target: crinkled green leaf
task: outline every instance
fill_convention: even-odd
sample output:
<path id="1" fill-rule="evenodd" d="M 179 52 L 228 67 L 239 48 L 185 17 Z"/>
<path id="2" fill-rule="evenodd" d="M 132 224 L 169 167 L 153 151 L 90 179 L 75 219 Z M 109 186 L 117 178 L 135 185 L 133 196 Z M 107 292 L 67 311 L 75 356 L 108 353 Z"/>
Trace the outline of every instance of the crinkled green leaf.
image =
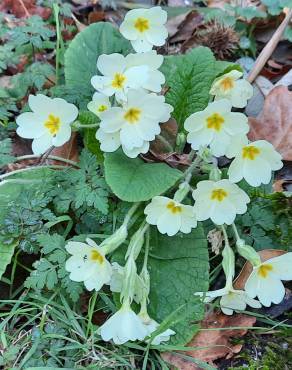
<path id="1" fill-rule="evenodd" d="M 192 113 L 202 110 L 207 106 L 210 98 L 209 92 L 213 81 L 217 75 L 223 72 L 229 66 L 226 64 L 217 64 L 213 54 L 209 48 L 203 47 L 198 47 L 183 55 L 175 55 L 166 57 L 161 71 L 165 74 L 166 80 L 166 84 L 169 88 L 166 98 L 166 102 L 170 104 L 174 107 L 174 111 L 172 115 L 178 123 L 181 129 L 185 121 Z"/>
<path id="2" fill-rule="evenodd" d="M 204 292 L 208 290 L 209 270 L 208 253 L 207 244 L 202 225 L 200 224 L 189 234 L 180 234 L 170 237 L 161 234 L 154 228 L 152 227 L 150 243 L 149 269 L 151 278 L 151 286 L 149 310 L 151 314 L 158 322 L 162 322 L 167 316 L 183 305 L 189 303 L 188 307 L 188 311 L 185 315 L 183 321 L 175 323 L 173 327 L 177 334 L 171 338 L 171 344 L 186 344 L 198 330 L 197 322 L 203 319 L 204 315 L 204 304 L 199 300 L 194 300 L 194 292 Z"/>
<path id="3" fill-rule="evenodd" d="M 110 23 L 98 22 L 87 27 L 75 37 L 69 46 L 65 54 L 65 75 L 66 85 L 73 87 L 78 91 L 81 97 L 81 100 L 88 102 L 90 99 L 93 92 L 93 89 L 90 82 L 92 76 L 97 74 L 97 70 L 96 63 L 99 55 L 104 54 L 118 53 L 127 54 L 131 49 L 130 42 L 123 37 Z"/>
<path id="4" fill-rule="evenodd" d="M 130 159 L 120 150 L 113 153 L 107 153 L 105 156 L 105 176 L 107 184 L 111 187 L 112 191 L 122 200 L 132 202 L 146 201 L 157 195 L 164 193 L 166 191 L 178 181 L 182 174 L 180 171 L 176 170 L 163 163 L 144 163 L 140 158 Z"/>

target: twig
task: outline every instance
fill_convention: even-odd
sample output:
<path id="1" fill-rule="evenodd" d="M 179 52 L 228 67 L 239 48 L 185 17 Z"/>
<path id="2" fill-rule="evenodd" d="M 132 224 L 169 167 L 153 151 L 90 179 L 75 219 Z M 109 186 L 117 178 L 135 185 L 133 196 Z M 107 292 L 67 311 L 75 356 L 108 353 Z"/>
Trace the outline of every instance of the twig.
<path id="1" fill-rule="evenodd" d="M 49 159 L 66 163 L 73 165 L 71 166 L 79 167 L 78 163 L 69 159 L 64 158 L 57 156 L 51 155 L 49 155 L 48 154 L 47 159 Z M 15 158 L 14 162 L 19 161 L 32 159 L 36 159 L 41 157 L 42 156 L 31 154 L 33 155 L 26 155 L 18 157 Z"/>
<path id="2" fill-rule="evenodd" d="M 286 15 L 284 19 L 275 32 L 270 40 L 261 52 L 258 57 L 253 68 L 250 73 L 247 79 L 250 83 L 252 83 L 258 75 L 275 49 L 280 40 L 285 29 L 292 17 L 292 9 L 290 9 Z"/>
<path id="3" fill-rule="evenodd" d="M 18 0 L 22 7 L 27 17 L 30 17 L 31 15 L 27 9 L 23 1 L 24 0 Z"/>
<path id="4" fill-rule="evenodd" d="M 51 153 L 54 149 L 56 147 L 52 146 L 40 157 L 39 161 L 39 165 L 40 165 L 44 164 L 46 160 Z"/>

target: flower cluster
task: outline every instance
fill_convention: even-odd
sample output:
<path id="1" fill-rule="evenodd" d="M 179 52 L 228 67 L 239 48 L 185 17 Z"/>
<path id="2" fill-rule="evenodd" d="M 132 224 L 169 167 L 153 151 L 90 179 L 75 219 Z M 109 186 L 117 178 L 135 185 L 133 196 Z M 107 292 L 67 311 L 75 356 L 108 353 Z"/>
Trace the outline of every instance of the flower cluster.
<path id="1" fill-rule="evenodd" d="M 169 120 L 173 108 L 165 102 L 164 96 L 158 95 L 165 81 L 164 75 L 158 70 L 163 62 L 163 56 L 152 50 L 153 45 L 160 46 L 164 44 L 168 33 L 164 25 L 166 21 L 166 12 L 159 7 L 149 9 L 140 9 L 129 11 L 120 27 L 120 32 L 131 42 L 136 54 L 130 54 L 125 57 L 121 54 L 115 53 L 108 55 L 100 55 L 97 61 L 97 68 L 100 74 L 92 77 L 91 81 L 92 86 L 99 92 L 93 95 L 93 99 L 87 107 L 101 119 L 100 126 L 96 133 L 96 137 L 100 142 L 101 149 L 106 152 L 116 151 L 120 146 L 128 157 L 134 158 L 149 151 L 149 143 L 161 132 L 160 124 Z M 110 104 L 109 97 L 114 104 Z"/>
<path id="2" fill-rule="evenodd" d="M 73 241 L 69 241 L 66 246 L 66 250 L 72 256 L 66 261 L 65 268 L 70 274 L 70 279 L 77 282 L 83 282 L 87 290 L 92 291 L 92 290 L 99 291 L 105 284 L 110 286 L 110 291 L 120 293 L 122 304 L 121 308 L 102 325 L 99 329 L 99 333 L 104 341 L 112 340 L 116 344 L 122 344 L 128 341 L 141 340 L 150 341 L 154 344 L 159 344 L 164 341 L 168 341 L 171 335 L 176 333 L 170 329 L 165 330 L 161 333 L 156 335 L 152 338 L 152 334 L 159 328 L 159 324 L 148 315 L 147 308 L 147 304 L 150 287 L 150 279 L 147 267 L 147 255 L 142 269 L 139 275 L 138 275 L 135 261 L 144 243 L 144 234 L 149 226 L 145 224 L 141 226 L 131 239 L 129 245 L 126 265 L 123 267 L 116 262 L 110 263 L 105 256 L 112 252 L 122 244 L 127 239 L 127 220 L 113 235 L 103 241 L 99 247 L 93 240 L 87 238 L 86 243 Z M 132 300 L 141 305 L 140 314 L 136 314 L 131 307 Z M 131 215 L 136 206 L 129 211 L 128 217 Z"/>
<path id="3" fill-rule="evenodd" d="M 126 216 L 120 228 L 98 245 L 89 238 L 86 242 L 69 241 L 66 246 L 69 257 L 65 265 L 71 281 L 82 282 L 88 291 L 99 291 L 107 284 L 112 292 L 120 293 L 121 307 L 99 329 L 99 334 L 105 342 L 111 340 L 116 344 L 122 344 L 128 341 L 141 340 L 155 344 L 169 340 L 175 333 L 172 329 L 160 330 L 160 324 L 150 317 L 147 310 L 150 290 L 150 276 L 147 269 L 147 261 L 149 250 L 149 225 L 155 225 L 160 233 L 172 236 L 178 233 L 191 233 L 199 221 L 211 220 L 216 226 L 221 227 L 225 241 L 222 264 L 226 279 L 225 288 L 205 293 L 197 293 L 207 302 L 220 296 L 220 307 L 225 314 L 232 314 L 234 310 L 245 310 L 247 305 L 256 308 L 280 302 L 284 296 L 283 280 L 292 280 L 291 266 L 292 262 L 292 252 L 263 262 L 259 255 L 239 238 L 234 222 L 236 216 L 246 213 L 250 198 L 237 184 L 243 179 L 253 187 L 270 183 L 272 172 L 282 167 L 281 155 L 265 140 L 250 142 L 247 136 L 249 130 L 248 119 L 243 113 L 232 111 L 233 108 L 244 108 L 254 92 L 252 87 L 236 69 L 215 78 L 209 93 L 214 98 L 204 110 L 192 114 L 184 121 L 184 128 L 187 133 L 186 141 L 193 147 L 189 157 L 196 158 L 182 176 L 181 183 L 172 196 L 156 195 L 144 209 L 143 221 L 127 242 L 129 222 L 140 204 L 134 204 Z M 97 61 L 98 75 L 92 77 L 91 83 L 96 91 L 86 107 L 101 120 L 95 135 L 103 152 L 114 152 L 120 147 L 128 157 L 133 158 L 148 152 L 150 144 L 161 131 L 160 124 L 169 121 L 173 107 L 165 102 L 164 96 L 160 94 L 166 77 L 159 71 L 164 59 L 152 47 L 163 46 L 167 37 L 166 23 L 167 13 L 158 6 L 148 9 L 136 9 L 128 12 L 120 27 L 121 34 L 130 41 L 135 52 L 125 56 L 117 53 L 100 55 Z M 54 146 L 61 146 L 71 138 L 71 125 L 78 116 L 78 109 L 61 98 L 50 98 L 40 94 L 34 96 L 30 95 L 28 103 L 32 111 L 21 114 L 16 120 L 18 136 L 33 139 L 32 148 L 35 154 L 42 154 Z M 229 244 L 225 225 L 232 225 L 235 231 L 237 251 L 252 264 L 253 269 L 242 290 L 234 289 L 235 255 Z M 128 243 L 124 267 L 110 260 L 109 255 L 117 248 L 124 243 Z M 194 170 L 201 170 L 204 166 L 209 171 L 209 179 L 198 181 L 193 189 L 190 184 Z M 217 163 L 220 156 L 226 156 L 231 162 L 227 172 L 227 178 L 222 179 Z M 139 254 L 144 247 L 144 263 L 139 272 L 136 261 Z M 133 307 L 133 300 L 140 309 L 136 313 Z M 185 201 L 191 191 L 192 197 Z"/>

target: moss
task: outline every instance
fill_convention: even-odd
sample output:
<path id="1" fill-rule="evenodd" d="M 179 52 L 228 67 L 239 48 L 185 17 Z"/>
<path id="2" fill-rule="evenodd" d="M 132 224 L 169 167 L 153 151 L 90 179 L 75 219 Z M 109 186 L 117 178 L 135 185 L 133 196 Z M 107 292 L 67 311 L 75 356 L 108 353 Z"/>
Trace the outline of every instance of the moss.
<path id="1" fill-rule="evenodd" d="M 261 336 L 249 336 L 245 341 L 245 345 L 239 356 L 233 358 L 230 364 L 225 364 L 219 369 L 238 370 L 287 370 L 292 369 L 292 350 L 291 352 L 292 339 L 290 334 L 281 332 L 283 333 L 276 333 L 272 336 L 263 335 Z M 286 337 L 285 334 L 288 334 Z"/>

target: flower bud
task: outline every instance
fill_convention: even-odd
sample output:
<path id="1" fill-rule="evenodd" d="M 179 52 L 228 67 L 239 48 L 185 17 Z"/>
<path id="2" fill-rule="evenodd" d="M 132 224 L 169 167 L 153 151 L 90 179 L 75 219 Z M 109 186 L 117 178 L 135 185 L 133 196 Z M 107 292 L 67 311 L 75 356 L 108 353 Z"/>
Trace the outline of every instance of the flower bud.
<path id="1" fill-rule="evenodd" d="M 229 245 L 226 245 L 223 250 L 222 253 L 223 259 L 222 264 L 223 268 L 226 278 L 226 286 L 232 285 L 232 281 L 234 277 L 235 273 L 235 258 L 233 250 L 231 249 Z"/>
<path id="2" fill-rule="evenodd" d="M 189 182 L 184 182 L 180 184 L 178 189 L 174 195 L 174 200 L 178 202 L 181 202 L 186 196 L 190 190 L 191 189 L 189 184 L 187 183 Z"/>
<path id="3" fill-rule="evenodd" d="M 222 172 L 217 166 L 215 167 L 213 166 L 210 171 L 209 174 L 209 179 L 213 181 L 217 181 L 221 180 Z"/>
<path id="4" fill-rule="evenodd" d="M 178 153 L 182 153 L 184 149 L 186 142 L 186 137 L 185 133 L 181 132 L 177 134 L 176 141 L 176 150 Z"/>
<path id="5" fill-rule="evenodd" d="M 250 246 L 245 244 L 244 240 L 240 239 L 236 241 L 236 246 L 239 254 L 247 260 L 254 266 L 257 266 L 261 264 L 261 260 L 259 254 Z"/>
<path id="6" fill-rule="evenodd" d="M 122 244 L 126 239 L 128 234 L 127 227 L 127 226 L 123 224 L 120 228 L 116 230 L 113 234 L 102 242 L 100 246 L 101 247 L 103 248 L 105 254 L 111 253 L 112 252 Z"/>

